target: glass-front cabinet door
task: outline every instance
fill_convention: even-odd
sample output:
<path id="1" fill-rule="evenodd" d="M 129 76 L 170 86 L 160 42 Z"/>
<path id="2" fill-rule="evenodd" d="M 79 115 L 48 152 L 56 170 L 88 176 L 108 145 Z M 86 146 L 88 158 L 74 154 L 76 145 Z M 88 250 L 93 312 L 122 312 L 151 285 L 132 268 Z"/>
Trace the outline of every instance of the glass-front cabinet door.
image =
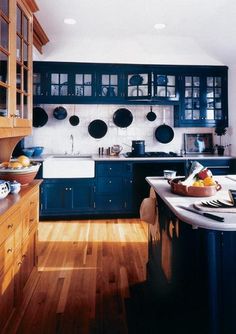
<path id="1" fill-rule="evenodd" d="M 149 72 L 131 73 L 127 74 L 126 79 L 126 98 L 131 99 L 137 100 L 150 99 L 151 95 L 151 71 Z"/>
<path id="2" fill-rule="evenodd" d="M 9 0 L 1 0 L 0 5 L 0 126 L 6 127 L 7 126 L 11 126 L 11 121 L 10 123 L 8 118 L 9 114 L 8 102 L 9 96 L 9 57 L 10 53 L 9 48 L 9 26 L 10 22 L 9 17 Z"/>
<path id="3" fill-rule="evenodd" d="M 156 100 L 163 100 L 168 101 L 166 100 L 174 101 L 178 101 L 179 99 L 178 87 L 177 82 L 178 82 L 177 77 L 176 75 L 170 74 L 163 74 L 157 71 L 156 73 L 156 70 L 153 74 L 152 91 L 152 97 Z"/>
<path id="4" fill-rule="evenodd" d="M 121 75 L 116 73 L 106 73 L 104 70 L 104 73 L 98 73 L 97 78 L 97 93 L 98 97 L 103 99 L 105 103 L 106 99 L 107 101 L 111 102 L 111 100 L 116 100 L 122 96 L 122 92 Z"/>
<path id="5" fill-rule="evenodd" d="M 228 117 L 227 94 L 227 72 L 224 73 L 214 75 L 206 73 L 199 73 L 199 75 L 186 75 L 181 77 L 181 98 L 180 111 L 175 116 L 175 126 L 215 127 L 218 122 L 223 123 L 228 127 Z"/>
<path id="6" fill-rule="evenodd" d="M 18 3 L 16 13 L 16 109 L 14 117 L 14 122 L 17 127 L 26 127 L 31 125 L 30 118 L 31 120 L 32 100 L 31 88 L 32 82 L 32 67 L 31 63 L 32 59 L 31 28 L 32 30 L 31 22 L 29 17 L 20 3 Z"/>
<path id="7" fill-rule="evenodd" d="M 72 95 L 75 96 L 79 98 L 89 98 L 93 96 L 94 96 L 94 84 L 93 86 L 94 77 L 92 73 L 84 73 L 80 71 L 77 70 L 74 75 L 74 79 L 72 91 Z"/>

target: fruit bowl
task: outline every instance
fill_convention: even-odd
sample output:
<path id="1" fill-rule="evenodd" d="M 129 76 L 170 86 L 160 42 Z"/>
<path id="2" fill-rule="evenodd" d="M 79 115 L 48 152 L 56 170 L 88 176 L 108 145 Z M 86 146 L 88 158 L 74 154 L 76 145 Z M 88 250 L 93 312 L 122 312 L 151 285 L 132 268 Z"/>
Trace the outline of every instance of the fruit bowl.
<path id="1" fill-rule="evenodd" d="M 216 185 L 210 186 L 197 187 L 195 186 L 188 186 L 181 184 L 183 183 L 180 182 L 185 180 L 185 178 L 174 178 L 176 179 L 168 180 L 168 182 L 171 187 L 171 191 L 176 194 L 183 195 L 181 196 L 198 197 L 207 197 L 214 196 L 221 188 L 220 184 L 216 182 Z"/>
<path id="2" fill-rule="evenodd" d="M 40 165 L 40 163 L 36 163 L 38 164 L 31 164 L 30 166 L 26 167 L 16 168 L 0 167 L 0 179 L 8 181 L 15 181 L 20 182 L 22 186 L 27 185 L 32 182 L 36 175 L 39 169 Z"/>

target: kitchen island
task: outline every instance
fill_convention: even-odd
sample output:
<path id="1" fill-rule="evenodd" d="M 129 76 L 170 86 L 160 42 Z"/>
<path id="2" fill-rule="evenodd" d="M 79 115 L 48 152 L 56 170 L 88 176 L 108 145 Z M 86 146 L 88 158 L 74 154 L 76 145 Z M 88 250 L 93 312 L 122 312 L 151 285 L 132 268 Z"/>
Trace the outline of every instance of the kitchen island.
<path id="1" fill-rule="evenodd" d="M 152 294 L 156 296 L 158 308 L 171 313 L 172 320 L 178 333 L 230 334 L 236 332 L 236 325 L 234 320 L 236 312 L 236 268 L 235 264 L 236 254 L 236 213 L 214 213 L 225 218 L 224 222 L 220 222 L 180 209 L 179 204 L 187 207 L 202 200 L 217 198 L 228 198 L 228 189 L 236 189 L 236 177 L 234 181 L 224 176 L 217 176 L 217 181 L 222 185 L 222 189 L 214 196 L 209 198 L 186 197 L 171 193 L 170 185 L 161 177 L 147 177 L 146 179 L 150 186 L 154 188 L 157 196 L 157 218 L 155 225 L 149 225 L 149 254 L 147 266 L 147 278 Z"/>

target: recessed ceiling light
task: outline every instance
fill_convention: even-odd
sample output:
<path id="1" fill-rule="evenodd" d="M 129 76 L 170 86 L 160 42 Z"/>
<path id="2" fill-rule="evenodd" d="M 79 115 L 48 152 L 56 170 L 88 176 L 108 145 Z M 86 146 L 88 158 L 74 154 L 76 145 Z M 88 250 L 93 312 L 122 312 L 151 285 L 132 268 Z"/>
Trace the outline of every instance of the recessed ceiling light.
<path id="1" fill-rule="evenodd" d="M 154 26 L 155 29 L 160 30 L 164 29 L 166 26 L 166 24 L 162 23 L 156 23 Z"/>
<path id="2" fill-rule="evenodd" d="M 72 18 L 65 18 L 64 21 L 65 24 L 72 25 L 76 24 L 76 20 Z"/>

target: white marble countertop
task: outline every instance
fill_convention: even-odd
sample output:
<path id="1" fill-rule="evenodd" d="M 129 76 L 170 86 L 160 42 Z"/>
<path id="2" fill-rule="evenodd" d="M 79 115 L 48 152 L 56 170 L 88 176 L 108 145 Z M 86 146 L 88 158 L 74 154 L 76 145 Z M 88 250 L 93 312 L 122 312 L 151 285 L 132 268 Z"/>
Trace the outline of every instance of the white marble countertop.
<path id="1" fill-rule="evenodd" d="M 170 161 L 181 160 L 185 161 L 186 160 L 196 160 L 207 159 L 211 160 L 215 159 L 219 160 L 227 159 L 231 159 L 234 157 L 230 156 L 206 155 L 185 155 L 181 157 L 151 157 L 153 158 L 147 157 L 125 157 L 123 153 L 117 156 L 107 155 L 105 155 L 91 154 L 91 159 L 95 161 L 159 161 L 166 160 Z M 44 155 L 37 157 L 32 157 L 31 160 L 36 161 L 43 161 L 48 158 L 56 154 L 44 154 Z"/>
<path id="2" fill-rule="evenodd" d="M 198 202 L 220 198 L 229 199 L 228 189 L 236 189 L 236 175 L 229 175 L 230 178 L 231 176 L 234 180 L 227 178 L 227 176 L 215 176 L 216 182 L 217 180 L 222 187 L 222 189 L 218 191 L 216 195 L 211 197 L 188 197 L 175 194 L 171 192 L 171 188 L 167 181 L 162 177 L 147 177 L 146 180 L 155 190 L 157 193 L 177 217 L 181 220 L 193 226 L 193 228 L 201 228 L 214 230 L 227 231 L 236 231 L 236 213 L 218 213 L 212 212 L 213 214 L 224 217 L 224 222 L 219 222 L 185 210 L 178 207 L 180 205 L 188 207 L 189 206 L 191 207 L 193 203 Z"/>

